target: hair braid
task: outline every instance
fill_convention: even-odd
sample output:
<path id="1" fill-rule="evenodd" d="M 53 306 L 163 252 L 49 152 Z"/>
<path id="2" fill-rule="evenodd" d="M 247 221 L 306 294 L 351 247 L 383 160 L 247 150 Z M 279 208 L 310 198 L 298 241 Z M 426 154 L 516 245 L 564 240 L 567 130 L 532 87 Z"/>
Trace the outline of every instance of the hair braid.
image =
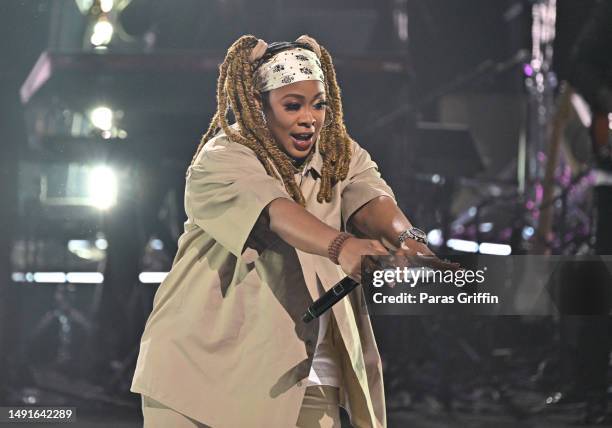
<path id="1" fill-rule="evenodd" d="M 331 57 L 329 53 L 324 47 L 320 47 L 321 51 L 321 64 L 326 80 L 325 85 L 333 116 L 330 125 L 322 130 L 321 135 L 321 142 L 319 149 L 323 157 L 322 178 L 322 184 L 317 199 L 320 203 L 324 200 L 328 202 L 331 200 L 331 188 L 339 181 L 344 180 L 347 176 L 351 153 L 350 150 L 351 139 L 346 130 L 344 123 L 340 89 L 337 83 L 336 76 Z"/>

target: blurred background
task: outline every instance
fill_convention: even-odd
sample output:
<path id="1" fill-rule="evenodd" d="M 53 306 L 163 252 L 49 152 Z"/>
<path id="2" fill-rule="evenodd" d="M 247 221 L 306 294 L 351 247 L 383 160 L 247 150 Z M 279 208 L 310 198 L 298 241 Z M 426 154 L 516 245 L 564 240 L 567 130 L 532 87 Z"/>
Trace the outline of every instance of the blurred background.
<path id="1" fill-rule="evenodd" d="M 249 32 L 268 41 L 292 40 L 304 33 L 312 36 L 332 52 L 342 93 L 349 134 L 371 153 L 411 221 L 426 231 L 436 252 L 507 255 L 536 254 L 593 254 L 597 251 L 594 189 L 612 183 L 601 162 L 595 163 L 590 135 L 595 99 L 573 81 L 583 30 L 607 12 L 594 0 L 342 0 L 330 1 L 230 0 L 5 0 L 0 3 L 0 397 L 0 406 L 30 405 L 77 406 L 78 426 L 141 426 L 140 397 L 129 392 L 140 337 L 157 287 L 171 266 L 183 222 L 184 172 L 216 108 L 215 89 L 218 67 L 232 41 Z M 566 426 L 579 417 L 584 423 L 606 424 L 608 335 L 607 320 L 598 327 L 557 317 L 376 317 L 373 321 L 385 371 L 389 427 L 418 426 Z M 588 375 L 605 384 L 604 396 L 585 393 Z M 604 367 L 596 373 L 584 374 L 594 354 L 605 355 Z M 605 48 L 594 53 L 595 58 L 611 57 Z"/>

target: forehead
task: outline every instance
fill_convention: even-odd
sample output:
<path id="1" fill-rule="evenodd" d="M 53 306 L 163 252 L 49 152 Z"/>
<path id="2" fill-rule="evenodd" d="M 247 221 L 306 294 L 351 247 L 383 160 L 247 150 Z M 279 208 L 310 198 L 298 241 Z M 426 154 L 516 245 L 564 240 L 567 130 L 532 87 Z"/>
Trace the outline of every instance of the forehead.
<path id="1" fill-rule="evenodd" d="M 289 94 L 301 95 L 303 97 L 307 99 L 311 99 L 321 92 L 325 93 L 324 84 L 317 80 L 307 80 L 295 82 L 272 90 L 270 92 L 271 98 L 279 99 Z"/>

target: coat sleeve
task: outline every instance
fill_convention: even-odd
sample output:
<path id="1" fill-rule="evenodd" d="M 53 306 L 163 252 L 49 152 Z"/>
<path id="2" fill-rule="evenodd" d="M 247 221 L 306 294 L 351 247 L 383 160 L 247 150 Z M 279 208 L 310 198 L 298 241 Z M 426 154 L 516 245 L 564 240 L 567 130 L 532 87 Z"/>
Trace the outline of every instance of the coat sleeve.
<path id="1" fill-rule="evenodd" d="M 377 165 L 371 158 L 368 152 L 352 141 L 352 155 L 346 182 L 342 191 L 341 204 L 342 217 L 345 231 L 347 228 L 347 222 L 356 211 L 371 200 L 379 196 L 390 196 L 395 202 L 395 197 L 392 190 L 381 176 Z"/>
<path id="2" fill-rule="evenodd" d="M 212 141 L 203 148 L 203 152 L 189 169 L 187 176 L 185 195 L 185 209 L 190 219 L 236 257 L 240 257 L 247 241 L 262 211 L 269 203 L 278 198 L 286 198 L 291 199 L 280 180 L 268 175 L 261 163 L 250 149 L 237 143 L 233 143 L 225 138 L 222 142 Z"/>

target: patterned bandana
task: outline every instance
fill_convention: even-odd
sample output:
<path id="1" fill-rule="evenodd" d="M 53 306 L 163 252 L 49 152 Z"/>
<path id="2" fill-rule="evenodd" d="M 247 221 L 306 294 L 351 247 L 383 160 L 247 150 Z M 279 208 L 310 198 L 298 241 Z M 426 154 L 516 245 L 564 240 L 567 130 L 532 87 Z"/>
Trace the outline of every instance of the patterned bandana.
<path id="1" fill-rule="evenodd" d="M 256 70 L 255 75 L 255 85 L 257 90 L 261 92 L 265 92 L 296 82 L 308 80 L 318 80 L 324 83 L 324 75 L 321 68 L 321 64 L 315 53 L 306 49 L 298 48 L 283 51 L 275 55 Z"/>

